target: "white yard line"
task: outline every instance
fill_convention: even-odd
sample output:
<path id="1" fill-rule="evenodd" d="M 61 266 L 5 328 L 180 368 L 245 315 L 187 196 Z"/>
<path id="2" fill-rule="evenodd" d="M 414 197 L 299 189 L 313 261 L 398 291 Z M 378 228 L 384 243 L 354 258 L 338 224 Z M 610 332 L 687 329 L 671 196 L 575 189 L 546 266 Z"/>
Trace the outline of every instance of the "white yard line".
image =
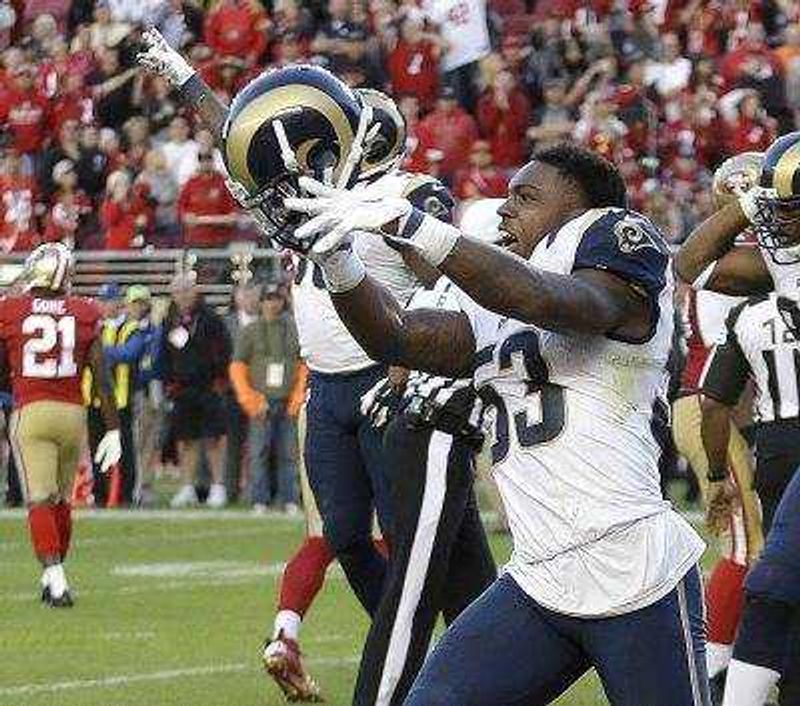
<path id="1" fill-rule="evenodd" d="M 20 696 L 80 689 L 95 689 L 129 685 L 143 682 L 176 680 L 190 677 L 258 671 L 259 667 L 255 663 L 245 662 L 190 667 L 136 674 L 124 674 L 92 679 L 85 679 L 56 682 L 24 684 L 8 687 L 0 687 L 0 696 Z M 354 655 L 349 657 L 337 658 L 320 658 L 307 660 L 309 664 L 320 666 L 334 666 L 358 663 L 359 657 Z"/>
<path id="2" fill-rule="evenodd" d="M 263 535 L 268 531 L 271 535 L 292 532 L 293 528 L 287 525 L 266 527 L 261 526 L 255 527 L 193 531 L 184 533 L 172 530 L 163 534 L 150 534 L 145 537 L 140 534 L 135 534 L 130 536 L 98 537 L 80 538 L 81 530 L 77 529 L 77 537 L 73 536 L 72 547 L 84 548 L 92 546 L 113 545 L 133 545 L 142 546 L 147 540 L 154 540 L 159 544 L 192 542 L 200 540 L 252 536 Z M 4 552 L 21 549 L 27 549 L 30 545 L 28 539 L 18 541 L 6 541 L 0 542 L 0 552 Z"/>
<path id="3" fill-rule="evenodd" d="M 154 582 L 149 580 L 145 580 L 135 585 L 127 585 L 111 588 L 97 589 L 77 587 L 75 594 L 77 601 L 81 600 L 87 596 L 123 596 L 149 593 L 155 591 L 183 591 L 261 582 L 266 578 L 281 576 L 285 564 L 273 564 L 265 566 L 261 572 L 248 575 L 237 574 L 229 577 L 219 576 L 208 578 L 186 579 L 178 579 Z M 0 602 L 37 602 L 38 594 L 33 590 L 26 592 L 0 592 Z M 344 581 L 344 574 L 338 565 L 334 565 L 327 573 L 326 580 Z"/>
<path id="4" fill-rule="evenodd" d="M 199 508 L 195 509 L 173 510 L 98 509 L 75 509 L 74 516 L 80 520 L 125 521 L 145 521 L 158 520 L 181 521 L 250 521 L 256 523 L 273 522 L 277 521 L 289 524 L 300 524 L 305 521 L 302 513 L 291 517 L 279 512 L 269 511 L 262 515 L 255 515 L 245 509 L 237 510 L 215 510 Z M 6 508 L 0 510 L 0 520 L 24 518 L 28 515 L 23 508 Z"/>

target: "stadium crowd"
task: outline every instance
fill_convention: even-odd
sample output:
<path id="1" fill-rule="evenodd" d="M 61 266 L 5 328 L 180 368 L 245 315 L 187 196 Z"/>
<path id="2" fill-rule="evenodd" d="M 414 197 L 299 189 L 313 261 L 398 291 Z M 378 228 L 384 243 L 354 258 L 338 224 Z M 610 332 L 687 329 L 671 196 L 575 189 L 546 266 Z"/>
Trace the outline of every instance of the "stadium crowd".
<path id="1" fill-rule="evenodd" d="M 503 195 L 508 177 L 533 150 L 567 137 L 593 148 L 622 166 L 636 206 L 656 219 L 678 241 L 711 210 L 708 186 L 712 169 L 727 155 L 766 148 L 776 135 L 797 127 L 800 90 L 800 30 L 797 4 L 785 1 L 613 0 L 511 0 L 426 2 L 383 0 L 322 2 L 223 0 L 217 3 L 113 0 L 4 0 L 0 5 L 0 113 L 2 146 L 0 244 L 4 252 L 27 250 L 41 241 L 61 240 L 80 249 L 123 249 L 156 246 L 217 246 L 256 235 L 227 192 L 210 136 L 179 108 L 163 79 L 146 76 L 134 63 L 141 27 L 154 24 L 200 68 L 203 78 L 228 100 L 264 67 L 302 60 L 326 65 L 352 85 L 382 88 L 396 97 L 409 124 L 408 169 L 441 176 L 462 200 Z"/>

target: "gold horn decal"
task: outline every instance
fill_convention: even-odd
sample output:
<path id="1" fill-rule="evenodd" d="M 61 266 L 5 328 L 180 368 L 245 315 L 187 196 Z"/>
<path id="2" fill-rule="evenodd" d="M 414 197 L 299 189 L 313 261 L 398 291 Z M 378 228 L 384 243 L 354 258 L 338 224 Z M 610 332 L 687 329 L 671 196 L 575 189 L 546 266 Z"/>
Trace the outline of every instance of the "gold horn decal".
<path id="1" fill-rule="evenodd" d="M 274 88 L 256 98 L 243 108 L 230 124 L 225 145 L 227 161 L 230 168 L 231 176 L 239 181 L 253 194 L 259 187 L 249 169 L 247 157 L 251 142 L 258 129 L 281 112 L 288 112 L 294 107 L 309 107 L 318 111 L 326 117 L 333 128 L 340 146 L 341 154 L 346 155 L 351 148 L 354 138 L 354 131 L 344 111 L 338 103 L 325 92 L 315 87 L 303 84 L 292 84 Z M 343 166 L 343 159 L 334 171 L 334 180 Z M 304 151 L 306 158 L 311 146 Z"/>
<path id="2" fill-rule="evenodd" d="M 773 183 L 779 198 L 785 198 L 793 196 L 793 178 L 800 164 L 800 143 L 797 143 L 785 151 L 778 161 L 774 170 Z"/>

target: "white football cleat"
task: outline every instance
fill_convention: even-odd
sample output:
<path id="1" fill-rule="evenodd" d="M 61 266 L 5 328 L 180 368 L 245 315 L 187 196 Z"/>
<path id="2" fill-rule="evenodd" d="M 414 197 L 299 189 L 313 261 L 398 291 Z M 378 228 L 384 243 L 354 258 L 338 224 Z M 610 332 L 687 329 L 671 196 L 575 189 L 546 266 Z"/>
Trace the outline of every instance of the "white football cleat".
<path id="1" fill-rule="evenodd" d="M 210 487 L 208 497 L 206 503 L 208 507 L 218 509 L 227 505 L 227 494 L 225 486 L 221 484 L 212 484 Z"/>
<path id="2" fill-rule="evenodd" d="M 278 637 L 265 645 L 262 657 L 265 670 L 272 677 L 284 694 L 288 702 L 317 703 L 324 702 L 318 686 L 310 676 L 306 674 L 301 661 L 301 655 L 297 641 L 283 637 L 283 633 L 279 633 Z"/>
<path id="3" fill-rule="evenodd" d="M 181 508 L 197 504 L 198 500 L 195 486 L 188 484 L 181 487 L 181 488 L 173 497 L 170 502 L 170 507 L 175 508 Z"/>

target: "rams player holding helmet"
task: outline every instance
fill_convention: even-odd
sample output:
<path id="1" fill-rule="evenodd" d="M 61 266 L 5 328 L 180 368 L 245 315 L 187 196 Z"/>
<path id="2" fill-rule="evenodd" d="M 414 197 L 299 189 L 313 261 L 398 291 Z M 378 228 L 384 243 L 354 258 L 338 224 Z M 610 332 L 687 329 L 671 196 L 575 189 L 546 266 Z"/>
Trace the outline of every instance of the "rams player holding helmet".
<path id="1" fill-rule="evenodd" d="M 701 224 L 683 245 L 676 258 L 678 274 L 694 287 L 735 294 L 776 293 L 778 310 L 789 332 L 796 338 L 800 335 L 800 161 L 800 131 L 779 137 L 766 152 L 759 183 Z M 760 558 L 745 580 L 746 604 L 728 672 L 723 705 L 755 706 L 763 703 L 771 686 L 781 678 L 781 704 L 797 703 L 800 699 L 800 517 L 800 474 L 795 473 L 778 506 Z M 746 248 L 735 245 L 738 233 L 751 227 L 758 241 L 758 248 Z M 716 471 L 722 479 L 724 470 L 711 468 L 711 478 Z"/>
<path id="2" fill-rule="evenodd" d="M 353 91 L 327 71 L 315 66 L 297 65 L 266 71 L 242 90 L 228 108 L 220 102 L 191 66 L 152 29 L 144 34 L 144 47 L 138 58 L 142 65 L 167 79 L 217 139 L 229 173 L 229 187 L 241 205 L 253 215 L 268 238 L 276 243 L 296 245 L 290 234 L 306 218 L 284 208 L 283 198 L 299 193 L 299 178 L 310 176 L 342 190 L 361 180 L 380 180 L 393 194 L 436 216 L 447 217 L 452 211 L 452 198 L 436 179 L 405 174 L 396 170 L 405 150 L 405 124 L 392 100 L 378 91 Z M 326 291 L 318 265 L 304 260 L 298 269 L 293 298 L 302 354 L 311 372 L 304 457 L 310 483 L 322 518 L 325 536 L 362 605 L 371 615 L 378 605 L 385 574 L 385 559 L 376 551 L 371 538 L 371 521 L 374 508 L 385 535 L 391 531 L 391 509 L 381 438 L 360 410 L 360 398 L 384 376 L 387 369 L 370 358 L 342 324 Z M 265 666 L 291 699 L 316 699 L 319 692 L 303 671 L 296 642 L 300 616 L 281 609 L 270 644 L 265 649 Z M 420 282 L 404 261 L 404 256 L 373 237 L 357 239 L 354 246 L 395 296 L 407 302 Z M 418 271 L 429 270 L 422 262 L 406 256 Z"/>

